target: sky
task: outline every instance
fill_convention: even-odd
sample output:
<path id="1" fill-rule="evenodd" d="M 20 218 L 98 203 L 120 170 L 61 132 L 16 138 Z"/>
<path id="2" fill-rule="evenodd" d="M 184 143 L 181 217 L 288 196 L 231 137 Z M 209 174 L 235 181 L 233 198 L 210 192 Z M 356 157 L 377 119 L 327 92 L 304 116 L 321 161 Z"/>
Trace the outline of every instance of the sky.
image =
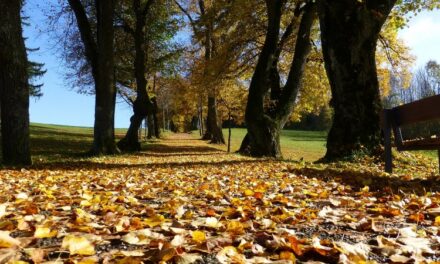
<path id="1" fill-rule="evenodd" d="M 30 26 L 23 28 L 27 47 L 32 48 L 40 47 L 40 50 L 30 54 L 29 58 L 34 61 L 44 63 L 47 72 L 40 81 L 44 84 L 41 91 L 45 94 L 39 99 L 31 98 L 30 107 L 30 122 L 92 127 L 94 122 L 94 97 L 89 95 L 79 94 L 70 88 L 72 87 L 64 80 L 65 68 L 64 62 L 58 56 L 54 46 L 53 35 L 47 33 L 45 17 L 42 12 L 41 1 L 37 0 L 28 0 L 24 8 L 25 15 L 29 17 Z M 415 67 L 423 66 L 430 58 L 440 62 L 440 10 L 430 12 L 424 11 L 411 20 L 407 28 L 401 31 L 399 35 L 407 44 L 411 48 L 412 52 L 417 58 Z M 132 114 L 132 108 L 120 99 L 116 105 L 115 124 L 116 128 L 127 128 L 129 125 L 129 119 Z M 56 2 L 56 0 L 50 0 L 49 2 Z"/>
<path id="2" fill-rule="evenodd" d="M 409 25 L 398 34 L 412 50 L 412 52 L 417 58 L 415 67 L 423 66 L 426 62 L 432 59 L 440 63 L 440 9 L 435 11 L 425 11 L 411 19 Z"/>

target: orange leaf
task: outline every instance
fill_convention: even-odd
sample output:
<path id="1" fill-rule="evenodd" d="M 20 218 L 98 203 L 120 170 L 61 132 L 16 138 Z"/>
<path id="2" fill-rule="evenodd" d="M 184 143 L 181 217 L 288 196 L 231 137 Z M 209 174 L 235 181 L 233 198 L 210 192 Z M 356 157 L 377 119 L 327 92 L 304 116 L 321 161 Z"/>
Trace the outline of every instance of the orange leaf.
<path id="1" fill-rule="evenodd" d="M 288 260 L 293 262 L 294 263 L 296 262 L 296 258 L 294 254 L 292 252 L 288 251 L 282 251 L 279 256 L 280 260 Z"/>

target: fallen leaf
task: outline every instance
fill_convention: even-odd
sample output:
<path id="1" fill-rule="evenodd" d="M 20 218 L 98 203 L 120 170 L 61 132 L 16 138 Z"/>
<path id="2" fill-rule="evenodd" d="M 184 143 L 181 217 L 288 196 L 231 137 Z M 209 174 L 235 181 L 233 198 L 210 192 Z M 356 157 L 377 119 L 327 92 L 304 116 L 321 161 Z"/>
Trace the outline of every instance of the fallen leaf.
<path id="1" fill-rule="evenodd" d="M 94 255 L 95 251 L 94 247 L 91 242 L 84 237 L 72 235 L 69 235 L 65 236 L 62 242 L 62 248 L 67 249 L 69 250 L 70 254 L 75 255 Z"/>
<path id="2" fill-rule="evenodd" d="M 195 241 L 195 242 L 200 244 L 201 243 L 205 242 L 206 240 L 206 236 L 204 232 L 202 231 L 196 230 L 191 233 L 193 241 Z"/>
<path id="3" fill-rule="evenodd" d="M 12 238 L 9 234 L 11 233 L 8 231 L 0 231 L 0 248 L 10 248 L 15 247 L 20 245 L 20 241 L 14 238 Z"/>

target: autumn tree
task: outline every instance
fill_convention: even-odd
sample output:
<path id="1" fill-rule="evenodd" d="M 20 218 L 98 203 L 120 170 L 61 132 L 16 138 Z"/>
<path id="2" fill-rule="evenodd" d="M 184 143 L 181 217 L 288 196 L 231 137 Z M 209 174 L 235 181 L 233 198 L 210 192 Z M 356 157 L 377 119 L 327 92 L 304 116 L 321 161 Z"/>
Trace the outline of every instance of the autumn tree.
<path id="1" fill-rule="evenodd" d="M 94 134 L 93 145 L 91 151 L 92 154 L 113 154 L 118 152 L 114 139 L 114 120 L 116 96 L 116 90 L 114 80 L 114 59 L 113 55 L 114 49 L 114 27 L 113 23 L 115 4 L 116 0 L 99 0 L 94 2 L 93 9 L 96 15 L 96 21 L 91 21 L 90 9 L 85 6 L 80 0 L 67 0 L 74 14 L 84 49 L 86 59 L 90 66 L 95 86 L 95 111 Z M 96 30 L 91 26 L 96 23 Z"/>
<path id="2" fill-rule="evenodd" d="M 147 80 L 145 76 L 146 69 L 145 62 L 146 59 L 144 43 L 145 39 L 145 32 L 146 16 L 147 16 L 151 6 L 154 2 L 154 0 L 150 0 L 145 3 L 138 0 L 132 0 L 132 10 L 135 14 L 134 28 L 127 31 L 131 32 L 134 42 L 134 48 L 135 52 L 134 61 L 134 70 L 136 82 L 136 98 L 133 103 L 134 114 L 130 119 L 130 126 L 125 137 L 117 144 L 121 149 L 131 151 L 140 150 L 140 144 L 138 140 L 138 130 L 141 125 L 142 121 L 148 114 L 152 112 L 152 104 L 148 96 L 147 89 Z M 125 27 L 129 27 L 128 23 L 124 21 Z"/>
<path id="3" fill-rule="evenodd" d="M 202 44 L 204 53 L 204 62 L 203 75 L 206 77 L 212 74 L 208 66 L 216 53 L 215 38 L 214 32 L 216 19 L 218 15 L 215 11 L 214 4 L 215 6 L 215 1 L 209 1 L 203 0 L 191 1 L 186 7 L 177 0 L 175 2 L 175 3 L 187 17 L 192 28 L 195 40 Z M 203 139 L 212 141 L 210 143 L 225 143 L 224 137 L 222 132 L 221 125 L 218 119 L 217 106 L 217 99 L 216 84 L 214 83 L 204 82 L 203 84 L 207 90 L 208 97 L 207 108 L 207 121 L 205 133 Z"/>
<path id="4" fill-rule="evenodd" d="M 296 15 L 301 14 L 301 18 L 298 24 L 297 17 L 291 12 L 290 17 L 291 19 L 280 38 L 281 24 L 283 14 L 283 10 L 287 12 L 292 11 L 292 7 L 286 7 L 284 1 L 266 1 L 267 13 L 267 26 L 265 42 L 262 49 L 250 84 L 245 116 L 248 132 L 239 151 L 254 156 L 264 156 L 281 157 L 280 143 L 279 140 L 281 130 L 287 121 L 293 109 L 298 92 L 301 86 L 301 82 L 307 58 L 311 49 L 310 35 L 315 17 L 315 4 L 312 2 L 296 3 L 297 10 Z M 297 30 L 296 35 L 296 39 L 293 59 L 283 87 L 278 67 L 281 53 L 287 40 L 294 30 Z M 270 105 L 265 107 L 265 97 L 270 90 Z"/>
<path id="5" fill-rule="evenodd" d="M 22 5 L 22 1 L 10 1 L 0 0 L 0 9 L 3 13 L 0 17 L 0 59 L 1 63 L 0 70 L 0 86 L 1 126 L 3 163 L 10 165 L 28 165 L 32 164 L 29 143 L 29 101 L 28 64 L 25 45 L 22 35 L 21 19 L 20 12 Z"/>
<path id="6" fill-rule="evenodd" d="M 123 4 L 117 15 L 122 31 L 118 30 L 117 37 L 121 42 L 117 43 L 118 54 L 117 55 L 117 69 L 116 74 L 120 94 L 133 106 L 134 115 L 130 119 L 131 123 L 126 135 L 118 144 L 121 149 L 129 151 L 140 150 L 140 144 L 138 140 L 138 130 L 144 118 L 148 117 L 149 138 L 154 135 L 159 138 L 159 124 L 157 116 L 158 109 L 155 94 L 156 85 L 155 78 L 156 74 L 163 72 L 172 71 L 174 61 L 179 53 L 176 46 L 172 42 L 172 38 L 178 27 L 178 23 L 173 17 L 173 12 L 170 1 L 145 1 L 134 0 L 132 1 L 123 1 Z M 153 80 L 149 84 L 149 79 Z"/>
<path id="7" fill-rule="evenodd" d="M 397 1 L 398 5 L 393 14 L 401 25 L 405 21 L 404 15 L 410 11 L 416 11 L 422 8 L 432 8 L 439 5 L 436 1 L 398 1 L 394 0 L 388 1 L 379 1 L 369 0 L 365 1 L 347 0 L 340 1 L 328 0 L 317 0 L 324 59 L 332 93 L 331 105 L 334 111 L 333 123 L 327 139 L 327 152 L 324 160 L 332 160 L 341 159 L 364 153 L 365 154 L 373 152 L 377 149 L 381 142 L 379 119 L 381 107 L 375 55 L 377 42 L 382 28 Z"/>

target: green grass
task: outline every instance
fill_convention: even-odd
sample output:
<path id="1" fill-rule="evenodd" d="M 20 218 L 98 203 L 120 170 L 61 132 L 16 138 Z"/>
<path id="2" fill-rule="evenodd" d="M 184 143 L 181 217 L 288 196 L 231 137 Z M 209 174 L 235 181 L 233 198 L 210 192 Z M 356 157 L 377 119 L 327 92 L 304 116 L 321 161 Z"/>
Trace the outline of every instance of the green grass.
<path id="1" fill-rule="evenodd" d="M 31 123 L 31 148 L 33 159 L 37 161 L 58 161 L 79 156 L 89 150 L 91 146 L 93 138 L 93 128 L 87 127 L 68 126 L 36 123 Z M 281 143 L 283 157 L 286 159 L 298 160 L 302 158 L 306 161 L 314 161 L 320 158 L 325 154 L 326 132 L 316 131 L 282 130 Z M 242 128 L 232 128 L 231 145 L 231 152 L 237 151 L 246 133 L 246 129 Z M 417 153 L 422 154 L 427 157 L 437 160 L 437 151 L 418 151 Z M 126 129 L 116 129 L 116 137 L 121 138 L 125 135 Z M 223 132 L 226 140 L 228 135 L 228 130 L 224 128 Z M 218 148 L 226 151 L 226 145 L 219 145 Z M 199 137 L 198 131 L 193 131 L 193 137 Z M 161 135 L 165 137 L 171 132 L 166 132 Z"/>
<path id="2" fill-rule="evenodd" d="M 314 161 L 320 158 L 324 155 L 326 150 L 325 146 L 326 142 L 326 132 L 318 131 L 283 130 L 281 136 L 280 140 L 283 156 L 286 159 L 298 160 L 302 158 L 306 161 Z M 231 151 L 234 152 L 238 150 L 243 139 L 246 133 L 246 129 L 242 128 L 233 128 L 231 135 Z M 226 142 L 228 135 L 228 130 L 223 128 L 223 132 Z M 198 131 L 193 131 L 194 136 L 198 137 Z M 220 146 L 221 149 L 226 150 L 226 146 Z"/>
<path id="3" fill-rule="evenodd" d="M 31 123 L 30 127 L 31 141 L 30 140 L 32 159 L 38 161 L 57 161 L 64 160 L 67 158 L 80 156 L 88 151 L 91 147 L 93 139 L 93 128 L 89 127 L 68 126 L 62 125 Z M 122 137 L 127 129 L 116 129 L 115 131 L 117 138 Z"/>

